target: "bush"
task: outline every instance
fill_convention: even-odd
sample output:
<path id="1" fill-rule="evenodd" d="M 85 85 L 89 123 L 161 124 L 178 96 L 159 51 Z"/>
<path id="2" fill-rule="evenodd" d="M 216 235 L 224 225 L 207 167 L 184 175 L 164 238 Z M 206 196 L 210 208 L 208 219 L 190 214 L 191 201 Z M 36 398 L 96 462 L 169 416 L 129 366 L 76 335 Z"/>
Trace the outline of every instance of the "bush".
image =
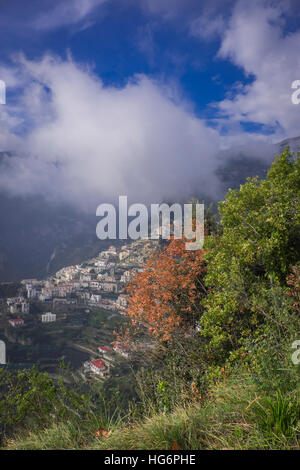
<path id="1" fill-rule="evenodd" d="M 62 378 L 55 384 L 49 377 L 47 373 L 41 373 L 34 369 L 16 373 L 10 372 L 4 369 L 0 369 L 0 391 L 1 395 L 0 406 L 0 437 L 7 436 L 22 429 L 37 429 L 42 426 L 46 426 L 55 421 L 59 421 L 71 417 L 81 417 L 89 413 L 90 407 L 89 398 L 85 395 L 81 394 L 78 390 L 66 387 Z"/>

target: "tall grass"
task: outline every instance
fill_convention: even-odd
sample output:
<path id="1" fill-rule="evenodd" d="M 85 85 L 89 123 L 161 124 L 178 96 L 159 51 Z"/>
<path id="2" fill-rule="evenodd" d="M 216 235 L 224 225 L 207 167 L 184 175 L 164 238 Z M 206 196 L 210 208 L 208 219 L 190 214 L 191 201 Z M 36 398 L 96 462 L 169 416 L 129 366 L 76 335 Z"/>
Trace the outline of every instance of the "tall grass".
<path id="1" fill-rule="evenodd" d="M 256 413 L 260 427 L 270 436 L 273 434 L 277 436 L 292 436 L 296 428 L 297 420 L 299 420 L 300 406 L 295 396 L 283 396 L 281 391 L 277 391 L 276 396 L 272 398 L 265 397 L 261 402 L 259 402 L 256 408 Z"/>
<path id="2" fill-rule="evenodd" d="M 132 417 L 107 421 L 95 416 L 93 421 L 79 423 L 69 422 L 56 424 L 38 433 L 29 433 L 6 442 L 6 448 L 11 449 L 129 449 L 160 449 L 164 450 L 173 448 L 186 450 L 207 449 L 299 449 L 299 418 L 297 414 L 297 408 L 289 398 L 283 396 L 279 393 L 271 399 L 262 394 L 250 377 L 246 375 L 238 375 L 216 385 L 205 402 L 197 402 L 178 406 L 171 412 L 157 412 L 148 417 L 132 419 Z M 100 425 L 110 432 L 109 437 L 96 437 L 94 432 Z"/>

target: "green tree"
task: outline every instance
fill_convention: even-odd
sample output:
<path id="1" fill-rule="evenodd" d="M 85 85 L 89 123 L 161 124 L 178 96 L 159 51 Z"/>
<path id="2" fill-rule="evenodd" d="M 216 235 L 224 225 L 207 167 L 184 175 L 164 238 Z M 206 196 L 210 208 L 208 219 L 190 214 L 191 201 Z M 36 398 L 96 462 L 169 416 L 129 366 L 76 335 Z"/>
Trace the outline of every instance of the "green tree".
<path id="1" fill-rule="evenodd" d="M 234 356 L 233 351 L 241 350 L 245 338 L 249 337 L 265 320 L 264 313 L 255 307 L 261 293 L 276 283 L 283 286 L 291 267 L 299 261 L 300 235 L 300 158 L 292 155 L 287 148 L 282 155 L 276 158 L 265 180 L 260 181 L 257 177 L 250 179 L 237 190 L 229 190 L 225 201 L 219 204 L 222 235 L 208 237 L 205 242 L 207 269 L 206 284 L 210 292 L 204 300 L 205 311 L 200 321 L 202 334 L 209 338 L 215 361 L 221 363 L 229 355 Z"/>

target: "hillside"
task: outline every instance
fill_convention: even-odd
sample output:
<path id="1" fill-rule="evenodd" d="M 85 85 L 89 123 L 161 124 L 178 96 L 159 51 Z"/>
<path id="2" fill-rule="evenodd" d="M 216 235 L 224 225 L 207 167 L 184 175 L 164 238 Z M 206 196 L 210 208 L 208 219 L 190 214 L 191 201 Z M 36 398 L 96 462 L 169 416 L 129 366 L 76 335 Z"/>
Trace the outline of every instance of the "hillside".
<path id="1" fill-rule="evenodd" d="M 126 328 L 118 331 L 117 344 L 127 348 L 126 367 L 111 368 L 111 380 L 84 384 L 72 381 L 69 371 L 64 371 L 58 381 L 36 371 L 23 371 L 18 374 L 0 369 L 0 387 L 3 399 L 0 403 L 0 428 L 3 440 L 2 447 L 8 449 L 202 449 L 299 449 L 300 421 L 299 369 L 300 365 L 299 332 L 300 296 L 300 157 L 284 151 L 273 163 L 264 179 L 253 178 L 236 190 L 229 190 L 224 201 L 219 204 L 220 223 L 210 213 L 206 214 L 208 230 L 205 241 L 205 250 L 186 250 L 184 240 L 173 239 L 150 255 L 142 270 L 138 270 L 127 288 Z"/>
<path id="2" fill-rule="evenodd" d="M 294 138 L 286 139 L 274 145 L 268 144 L 242 146 L 232 150 L 230 149 L 221 153 L 220 158 L 220 164 L 216 172 L 221 184 L 222 191 L 225 195 L 229 188 L 234 189 L 239 188 L 240 184 L 244 184 L 247 178 L 250 177 L 259 176 L 259 178 L 265 178 L 268 170 L 273 160 L 274 156 L 282 153 L 288 145 L 293 153 L 300 151 L 300 137 L 296 137 Z"/>
<path id="3" fill-rule="evenodd" d="M 63 266 L 78 264 L 89 258 L 93 257 L 100 249 L 104 249 L 111 243 L 97 239 L 95 229 L 98 220 L 95 215 L 90 215 L 77 211 L 71 206 L 52 203 L 40 196 L 10 196 L 2 191 L 0 195 L 0 210 L 1 226 L 0 249 L 0 281 L 8 281 L 19 280 L 23 278 L 44 277 L 55 272 Z M 265 177 L 268 168 L 275 154 L 280 153 L 289 144 L 293 150 L 300 150 L 300 137 L 287 139 L 274 146 L 268 144 L 259 152 L 263 154 L 258 159 L 257 154 L 259 150 L 255 147 L 251 150 L 244 147 L 229 150 L 220 155 L 220 163 L 216 173 L 221 186 L 215 190 L 216 198 L 222 199 L 229 188 L 237 188 L 245 182 L 246 178 L 254 176 Z M 0 170 L 5 172 L 10 160 L 13 156 L 7 152 L 0 152 Z M 202 200 L 205 195 L 194 195 Z M 207 206 L 210 200 L 206 200 Z"/>

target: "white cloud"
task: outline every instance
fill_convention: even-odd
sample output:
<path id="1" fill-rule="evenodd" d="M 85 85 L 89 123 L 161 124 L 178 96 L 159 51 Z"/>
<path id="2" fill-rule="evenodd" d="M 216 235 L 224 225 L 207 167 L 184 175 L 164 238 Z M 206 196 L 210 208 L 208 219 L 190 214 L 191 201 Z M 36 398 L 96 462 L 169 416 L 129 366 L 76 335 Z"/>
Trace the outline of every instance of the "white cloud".
<path id="1" fill-rule="evenodd" d="M 156 14 L 160 14 L 167 19 L 171 19 L 178 14 L 178 10 L 181 11 L 185 6 L 181 0 L 139 0 L 141 4 L 145 9 L 151 13 Z"/>
<path id="2" fill-rule="evenodd" d="M 31 79 L 31 85 L 27 87 L 19 102 L 18 114 L 31 123 L 31 130 L 16 141 L 16 151 L 27 153 L 21 157 L 12 158 L 7 169 L 0 176 L 0 187 L 14 194 L 42 193 L 50 199 L 72 202 L 78 207 L 94 207 L 103 200 L 116 200 L 119 195 L 126 194 L 134 202 L 155 202 L 165 198 L 175 198 L 193 194 L 197 191 L 213 191 L 214 181 L 213 173 L 216 163 L 215 158 L 218 148 L 219 135 L 192 114 L 188 106 L 172 99 L 172 90 L 143 76 L 136 77 L 123 88 L 104 87 L 100 79 L 86 68 L 81 67 L 70 59 L 66 61 L 48 56 L 39 62 L 31 62 L 24 58 L 19 59 L 20 74 L 25 80 Z M 15 138 L 14 125 L 10 127 L 10 139 Z M 17 111 L 6 106 L 12 118 Z"/>
<path id="3" fill-rule="evenodd" d="M 223 16 L 219 14 L 214 14 L 206 12 L 191 22 L 190 27 L 190 31 L 193 36 L 198 37 L 206 41 L 211 40 L 219 36 L 223 31 L 225 27 L 225 22 Z"/>
<path id="4" fill-rule="evenodd" d="M 46 30 L 50 29 L 54 29 L 62 26 L 75 24 L 86 19 L 90 16 L 99 5 L 103 4 L 108 0 L 63 0 L 58 3 L 55 7 L 48 11 L 39 15 L 37 19 L 34 22 L 34 26 L 38 29 Z"/>
<path id="5" fill-rule="evenodd" d="M 137 41 L 137 45 L 139 50 L 144 54 L 147 59 L 150 66 L 153 66 L 155 63 L 155 57 L 156 47 L 153 35 L 152 27 L 150 23 L 148 23 L 148 24 L 140 28 L 139 29 Z"/>
<path id="6" fill-rule="evenodd" d="M 250 84 L 244 85 L 234 98 L 230 97 L 219 103 L 218 107 L 222 114 L 228 118 L 230 123 L 245 122 L 254 122 L 273 127 L 278 137 L 290 136 L 299 134 L 299 126 L 300 108 L 291 103 L 291 85 L 293 81 L 300 78 L 300 57 L 299 53 L 300 35 L 300 30 L 288 34 L 284 33 L 284 11 L 285 4 L 281 2 L 251 2 L 239 1 L 234 10 L 227 29 L 224 33 L 219 54 L 220 58 L 229 59 L 236 65 L 242 68 L 249 77 L 253 76 L 253 80 Z"/>

